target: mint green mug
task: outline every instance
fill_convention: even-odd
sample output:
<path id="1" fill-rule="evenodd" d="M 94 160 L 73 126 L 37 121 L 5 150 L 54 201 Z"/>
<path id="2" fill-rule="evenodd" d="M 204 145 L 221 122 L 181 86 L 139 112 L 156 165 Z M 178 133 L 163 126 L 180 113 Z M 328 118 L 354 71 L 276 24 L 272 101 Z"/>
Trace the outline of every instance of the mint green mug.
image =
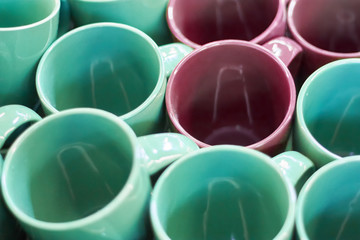
<path id="1" fill-rule="evenodd" d="M 148 218 L 148 208 L 151 190 L 150 175 L 161 169 L 182 155 L 198 149 L 197 145 L 184 136 L 176 133 L 163 133 L 141 137 L 137 139 L 132 129 L 123 121 L 115 115 L 103 110 L 88 108 L 80 108 L 63 111 L 47 117 L 30 127 L 16 139 L 7 153 L 3 169 L 2 188 L 4 199 L 8 207 L 21 224 L 24 229 L 32 239 L 45 240 L 85 239 L 89 240 L 112 239 L 143 239 L 151 234 Z"/>
<path id="2" fill-rule="evenodd" d="M 164 44 L 172 42 L 172 38 L 166 20 L 166 12 L 168 0 L 157 0 L 155 1 L 143 0 L 68 0 L 70 7 L 71 13 L 76 27 L 92 23 L 101 22 L 113 22 L 125 24 L 138 28 L 154 39 L 157 44 Z"/>
<path id="3" fill-rule="evenodd" d="M 59 19 L 60 0 L 34 0 L 30 1 L 14 0 L 9 1 L 2 1 L 0 11 L 0 92 L 0 106 L 11 104 L 19 104 L 33 107 L 38 100 L 35 88 L 35 75 L 36 67 L 41 56 L 57 36 Z"/>
<path id="4" fill-rule="evenodd" d="M 219 145 L 198 150 L 184 156 L 164 171 L 156 183 L 154 189 L 150 209 L 150 214 L 156 239 L 163 240 L 194 239 L 198 240 L 223 239 L 263 239 L 290 240 L 293 234 L 295 215 L 296 192 L 294 186 L 299 190 L 308 177 L 313 173 L 314 165 L 309 159 L 296 152 L 285 152 L 272 159 L 259 151 L 239 146 L 229 145 Z"/>
<path id="5" fill-rule="evenodd" d="M 17 136 L 29 125 L 40 120 L 40 116 L 30 109 L 26 107 L 19 105 L 8 105 L 6 106 L 0 107 L 0 150 L 4 147 L 10 144 L 13 139 Z M 0 195 L 0 240 L 24 240 L 24 233 L 16 220 L 8 210 L 5 204 L 1 192 Z M 0 178 L 2 175 L 3 163 L 3 159 L 2 154 L 6 154 L 6 148 L 5 151 L 0 151 Z"/>
<path id="6" fill-rule="evenodd" d="M 360 127 L 359 123 L 360 115 L 360 84 L 359 80 L 360 76 L 360 59 L 344 59 L 332 62 L 320 68 L 311 75 L 304 83 L 300 90 L 297 101 L 295 125 L 294 129 L 293 144 L 294 149 L 302 153 L 311 159 L 318 168 L 336 159 L 347 156 L 360 154 Z"/>
<path id="7" fill-rule="evenodd" d="M 137 135 L 145 135 L 151 133 L 164 131 L 166 116 L 164 106 L 164 99 L 167 77 L 178 62 L 193 49 L 180 43 L 164 45 L 159 48 L 151 38 L 140 30 L 127 25 L 112 23 L 95 23 L 74 29 L 65 34 L 56 41 L 52 45 L 44 54 L 40 61 L 37 71 L 36 82 L 36 87 L 43 109 L 46 114 L 56 113 L 66 109 L 82 107 L 88 107 L 102 109 L 113 113 L 119 116 L 132 127 Z"/>
<path id="8" fill-rule="evenodd" d="M 360 233 L 359 222 L 360 224 L 360 180 L 359 176 L 360 168 L 360 155 L 342 158 L 329 163 L 320 169 L 311 176 L 304 186 L 299 195 L 296 212 L 296 225 L 298 238 L 302 240 L 319 239 L 333 240 L 355 239 L 359 239 Z"/>

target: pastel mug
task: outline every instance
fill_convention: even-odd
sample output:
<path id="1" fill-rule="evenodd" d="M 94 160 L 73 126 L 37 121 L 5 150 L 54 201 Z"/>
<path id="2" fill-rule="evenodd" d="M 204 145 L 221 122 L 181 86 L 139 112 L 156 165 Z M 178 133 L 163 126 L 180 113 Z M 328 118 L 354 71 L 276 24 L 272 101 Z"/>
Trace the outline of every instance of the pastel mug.
<path id="1" fill-rule="evenodd" d="M 167 25 L 165 16 L 168 0 L 158 0 L 154 1 L 142 0 L 133 0 L 129 1 L 119 0 L 68 0 L 70 7 L 71 13 L 75 26 L 79 26 L 99 22 L 115 22 L 129 25 L 139 29 L 151 37 L 158 44 L 164 44 L 169 43 L 172 41 L 170 32 Z"/>
<path id="2" fill-rule="evenodd" d="M 360 232 L 358 227 L 360 220 L 360 209 L 359 192 L 360 182 L 359 178 L 360 164 L 360 156 L 358 155 L 337 160 L 326 165 L 313 174 L 304 186 L 299 195 L 296 212 L 296 227 L 298 236 L 300 240 L 321 239 L 358 239 Z"/>
<path id="3" fill-rule="evenodd" d="M 314 162 L 318 168 L 336 159 L 347 156 L 360 154 L 360 130 L 359 126 L 360 112 L 359 113 L 360 101 L 359 95 L 360 87 L 360 59 L 342 59 L 325 65 L 313 73 L 304 83 L 299 93 L 297 101 L 293 140 L 293 146 L 295 150 L 300 152 L 307 156 Z"/>
<path id="4" fill-rule="evenodd" d="M 148 213 L 151 188 L 149 175 L 176 160 L 179 156 L 198 149 L 197 145 L 182 135 L 173 133 L 164 133 L 138 138 L 127 124 L 116 116 L 106 111 L 88 108 L 79 108 L 64 111 L 47 117 L 30 127 L 16 139 L 8 151 L 3 168 L 2 189 L 4 199 L 9 209 L 19 221 L 24 229 L 32 239 L 43 240 L 85 239 L 89 240 L 112 239 L 143 239 L 151 234 Z"/>
<path id="5" fill-rule="evenodd" d="M 306 77 L 320 67 L 330 62 L 338 59 L 347 58 L 360 57 L 360 23 L 358 20 L 360 17 L 360 2 L 356 0 L 348 0 L 344 1 L 338 0 L 290 0 L 288 11 L 288 24 L 291 35 L 304 49 L 304 53 L 302 71 Z"/>
<path id="6" fill-rule="evenodd" d="M 36 67 L 41 56 L 57 36 L 59 19 L 60 0 L 35 0 L 29 1 L 13 0 L 11 1 L 2 1 L 0 12 L 0 106 L 11 104 L 19 104 L 33 107 L 38 100 L 35 88 L 35 75 Z"/>
<path id="7" fill-rule="evenodd" d="M 295 184 L 300 189 L 305 180 L 313 173 L 314 167 L 311 161 L 297 152 L 285 152 L 272 159 L 267 155 L 252 149 L 231 145 L 224 145 L 201 149 L 184 156 L 164 171 L 155 185 L 151 201 L 150 214 L 156 239 L 161 240 L 195 239 L 199 240 L 212 239 L 264 239 L 288 240 L 292 239 L 295 220 L 295 209 L 296 199 Z"/>
<path id="8" fill-rule="evenodd" d="M 41 118 L 35 112 L 28 108 L 20 105 L 8 105 L 6 106 L 0 107 L 0 149 L 6 146 L 11 144 L 12 140 L 17 136 L 22 133 L 24 129 L 30 125 L 40 120 Z M 0 195 L 0 240 L 22 240 L 25 238 L 24 233 L 16 220 L 10 212 L 5 204 L 1 192 Z M 0 177 L 2 176 L 3 162 L 3 158 L 0 153 Z"/>
<path id="9" fill-rule="evenodd" d="M 169 0 L 167 12 L 167 21 L 170 29 L 175 39 L 188 45 L 193 48 L 197 48 L 209 42 L 227 39 L 236 39 L 249 41 L 262 44 L 275 37 L 282 36 L 285 34 L 286 22 L 286 5 L 284 0 L 272 0 L 268 1 L 260 0 L 253 1 L 239 0 L 200 0 L 196 1 L 190 0 Z"/>
<path id="10" fill-rule="evenodd" d="M 45 114 L 52 114 L 66 109 L 82 107 L 88 107 L 102 109 L 113 113 L 119 116 L 132 127 L 137 135 L 142 135 L 163 131 L 165 123 L 165 117 L 164 100 L 167 77 L 178 62 L 187 54 L 193 50 L 189 47 L 179 43 L 168 44 L 159 48 L 151 38 L 141 31 L 128 25 L 113 23 L 95 23 L 73 29 L 54 42 L 42 57 L 38 66 L 36 78 L 36 88 Z"/>
<path id="11" fill-rule="evenodd" d="M 169 79 L 165 97 L 168 114 L 174 130 L 189 137 L 201 147 L 206 147 L 221 144 L 233 144 L 245 146 L 258 150 L 273 156 L 284 151 L 291 127 L 293 113 L 295 108 L 296 92 L 293 78 L 286 65 L 295 66 L 301 54 L 301 49 L 287 38 L 281 37 L 270 41 L 263 46 L 250 42 L 238 40 L 225 40 L 209 43 L 195 50 L 184 58 L 175 68 Z"/>

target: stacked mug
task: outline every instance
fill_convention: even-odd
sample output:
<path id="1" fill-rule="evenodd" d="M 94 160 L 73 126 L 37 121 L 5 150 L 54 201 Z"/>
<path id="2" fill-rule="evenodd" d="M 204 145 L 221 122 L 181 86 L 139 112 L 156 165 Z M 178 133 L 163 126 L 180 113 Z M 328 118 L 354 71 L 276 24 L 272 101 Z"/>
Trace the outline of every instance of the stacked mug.
<path id="1" fill-rule="evenodd" d="M 14 0 L 0 2 L 0 174 L 1 178 L 0 213 L 0 240 L 148 239 L 172 240 L 197 239 L 360 239 L 357 225 L 360 221 L 359 179 L 360 163 L 359 127 L 360 53 L 360 2 L 356 0 L 155 0 Z"/>

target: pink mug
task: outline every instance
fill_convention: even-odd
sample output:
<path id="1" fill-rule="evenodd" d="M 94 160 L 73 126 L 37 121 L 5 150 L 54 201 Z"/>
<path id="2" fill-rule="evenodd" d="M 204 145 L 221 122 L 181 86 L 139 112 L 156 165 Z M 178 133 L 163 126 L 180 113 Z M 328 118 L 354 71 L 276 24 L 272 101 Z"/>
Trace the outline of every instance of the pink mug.
<path id="1" fill-rule="evenodd" d="M 286 4 L 287 0 L 259 0 L 255 1 L 235 0 L 170 0 L 167 9 L 167 19 L 168 25 L 175 39 L 193 48 L 197 48 L 207 43 L 214 41 L 228 39 L 234 39 L 245 40 L 261 44 L 275 37 L 284 36 L 286 25 Z"/>
<path id="2" fill-rule="evenodd" d="M 165 96 L 167 110 L 174 131 L 180 132 L 190 138 L 201 147 L 222 144 L 232 144 L 246 146 L 263 152 L 273 156 L 284 150 L 287 142 L 295 105 L 296 95 L 294 80 L 287 66 L 291 65 L 298 60 L 302 49 L 294 42 L 282 36 L 261 46 L 251 42 L 239 40 L 223 40 L 209 43 L 195 50 L 184 58 L 176 67 L 169 79 Z"/>
<path id="3" fill-rule="evenodd" d="M 288 27 L 293 38 L 302 46 L 304 53 L 302 68 L 305 78 L 317 69 L 325 64 L 338 59 L 347 58 L 360 57 L 360 0 L 291 0 L 289 4 L 288 13 Z"/>

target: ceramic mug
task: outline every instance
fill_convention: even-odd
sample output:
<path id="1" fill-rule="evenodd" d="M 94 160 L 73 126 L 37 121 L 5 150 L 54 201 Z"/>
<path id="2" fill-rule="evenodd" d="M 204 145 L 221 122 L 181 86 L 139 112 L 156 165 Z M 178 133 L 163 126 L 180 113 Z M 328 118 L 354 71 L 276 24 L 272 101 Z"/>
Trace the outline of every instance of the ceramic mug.
<path id="1" fill-rule="evenodd" d="M 272 0 L 268 1 L 262 0 L 253 1 L 235 0 L 202 0 L 198 1 L 188 0 L 169 0 L 167 12 L 167 21 L 170 29 L 175 39 L 188 45 L 193 48 L 197 48 L 209 42 L 227 39 L 237 39 L 249 41 L 262 44 L 275 37 L 284 36 L 286 25 L 286 8 L 285 1 L 281 0 Z"/>
<path id="2" fill-rule="evenodd" d="M 129 1 L 119 0 L 68 0 L 70 7 L 71 13 L 75 26 L 80 26 L 92 23 L 101 22 L 113 22 L 125 24 L 132 26 L 141 30 L 151 37 L 158 44 L 164 44 L 172 42 L 171 35 L 167 25 L 165 16 L 168 0 L 158 0 L 154 1 L 142 0 L 133 0 Z"/>
<path id="3" fill-rule="evenodd" d="M 360 18 L 360 2 L 356 0 L 292 0 L 289 5 L 288 12 L 288 24 L 290 32 L 294 39 L 301 45 L 304 50 L 304 54 L 302 70 L 306 78 L 317 69 L 325 64 L 338 59 L 347 58 L 360 57 L 360 23 L 357 18 Z"/>
<path id="4" fill-rule="evenodd" d="M 360 163 L 360 156 L 350 156 L 328 164 L 313 174 L 304 186 L 299 195 L 296 212 L 296 224 L 298 236 L 300 240 L 321 239 L 358 239 L 360 232 L 358 226 L 360 219 L 360 213 L 359 190 L 360 183 L 359 179 Z"/>
<path id="5" fill-rule="evenodd" d="M 360 86 L 359 80 L 360 74 L 360 59 L 343 59 L 327 64 L 316 71 L 305 81 L 298 95 L 293 140 L 293 145 L 294 149 L 309 157 L 318 168 L 338 158 L 347 156 L 360 154 L 360 130 L 358 122 L 360 118 L 360 113 L 358 110 L 360 106 L 360 100 L 359 96 Z"/>
<path id="6" fill-rule="evenodd" d="M 181 155 L 198 149 L 197 145 L 182 135 L 174 133 L 165 133 L 142 137 L 138 139 L 130 127 L 115 115 L 103 110 L 87 108 L 80 108 L 63 111 L 47 117 L 30 127 L 16 139 L 7 153 L 3 169 L 2 190 L 5 202 L 11 211 L 31 238 L 36 240 L 93 239 L 143 239 L 149 234 L 148 209 L 151 187 L 149 175 L 156 165 L 158 170 L 173 161 Z"/>
<path id="7" fill-rule="evenodd" d="M 150 212 L 153 227 L 156 238 L 160 240 L 197 239 L 263 239 L 290 240 L 293 235 L 295 216 L 296 193 L 293 185 L 297 184 L 298 189 L 312 173 L 314 169 L 312 162 L 302 155 L 296 152 L 285 152 L 272 159 L 268 156 L 255 150 L 233 145 L 224 145 L 206 148 L 190 153 L 179 160 L 164 171 L 155 185 L 151 201 Z"/>
<path id="8" fill-rule="evenodd" d="M 284 150 L 290 131 L 293 113 L 295 108 L 296 92 L 293 78 L 285 64 L 291 64 L 292 60 L 296 61 L 301 53 L 301 49 L 295 47 L 289 47 L 287 38 L 277 38 L 262 46 L 249 42 L 238 40 L 225 40 L 209 43 L 197 49 L 185 57 L 175 68 L 169 79 L 165 97 L 168 114 L 174 130 L 179 132 L 189 137 L 201 147 L 222 144 L 236 144 L 259 150 L 273 156 Z M 277 57 L 265 47 L 270 49 L 277 54 Z"/>
<path id="9" fill-rule="evenodd" d="M 60 0 L 37 0 L 29 1 L 13 0 L 11 1 L 2 1 L 0 12 L 0 102 L 0 106 L 11 104 L 19 104 L 33 107 L 38 99 L 37 98 L 35 87 L 35 72 L 39 59 L 47 48 L 57 36 L 59 18 Z"/>
<path id="10" fill-rule="evenodd" d="M 43 55 L 38 66 L 36 80 L 36 88 L 45 114 L 51 114 L 67 109 L 81 107 L 89 107 L 103 109 L 118 115 L 133 128 L 137 135 L 143 135 L 164 130 L 165 118 L 164 99 L 167 77 L 180 59 L 193 50 L 189 47 L 179 43 L 168 44 L 159 48 L 151 38 L 141 31 L 128 25 L 113 23 L 96 23 L 73 29 L 53 43 L 49 49 Z"/>
<path id="11" fill-rule="evenodd" d="M 24 129 L 35 122 L 39 121 L 42 118 L 29 108 L 19 105 L 9 105 L 0 107 L 0 149 L 10 144 L 14 138 L 20 134 Z M 3 200 L 2 194 L 0 192 L 0 240 L 24 240 L 24 233 L 18 223 L 12 215 L 8 210 Z M 2 175 L 3 163 L 3 159 L 0 153 L 0 178 Z"/>

